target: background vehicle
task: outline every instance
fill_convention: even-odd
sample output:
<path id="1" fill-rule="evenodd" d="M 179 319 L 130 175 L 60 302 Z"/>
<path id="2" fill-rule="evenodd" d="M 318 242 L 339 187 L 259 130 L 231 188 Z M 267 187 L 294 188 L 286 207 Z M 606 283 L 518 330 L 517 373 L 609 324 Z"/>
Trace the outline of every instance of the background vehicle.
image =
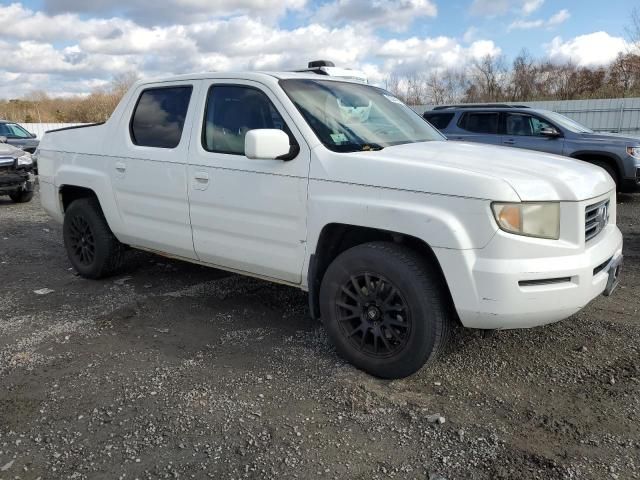
<path id="1" fill-rule="evenodd" d="M 39 142 L 36 138 L 36 135 L 28 131 L 17 123 L 4 120 L 0 120 L 0 136 L 5 137 L 7 143 L 30 153 L 34 153 L 38 146 Z"/>
<path id="2" fill-rule="evenodd" d="M 0 137 L 0 195 L 9 195 L 12 200 L 17 203 L 24 203 L 32 200 L 35 181 L 35 177 L 33 173 L 33 161 L 29 153 L 15 147 L 4 142 L 4 137 Z"/>
<path id="3" fill-rule="evenodd" d="M 554 112 L 520 106 L 490 104 L 482 105 L 440 106 L 424 113 L 424 118 L 441 131 L 451 140 L 469 141 L 541 151 L 570 157 L 586 161 L 605 169 L 614 180 L 619 191 L 631 192 L 640 190 L 640 138 L 626 137 L 614 134 L 596 133 L 571 119 Z"/>
<path id="4" fill-rule="evenodd" d="M 98 278 L 114 273 L 123 263 L 125 245 L 308 290 L 311 315 L 321 318 L 339 353 L 355 365 L 380 377 L 401 377 L 413 373 L 442 350 L 454 321 L 475 329 L 526 328 L 561 320 L 578 311 L 596 296 L 613 292 L 622 258 L 622 236 L 615 223 L 615 185 L 606 172 L 585 163 L 538 153 L 451 142 L 386 90 L 317 73 L 200 73 L 135 84 L 105 124 L 47 132 L 39 148 L 40 193 L 45 210 L 63 224 L 65 246 L 72 265 L 83 277 Z"/>

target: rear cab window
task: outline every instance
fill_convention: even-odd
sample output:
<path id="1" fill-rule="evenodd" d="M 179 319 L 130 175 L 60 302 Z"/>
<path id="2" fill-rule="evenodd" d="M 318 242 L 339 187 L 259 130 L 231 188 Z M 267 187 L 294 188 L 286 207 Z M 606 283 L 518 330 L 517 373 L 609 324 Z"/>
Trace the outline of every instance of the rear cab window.
<path id="1" fill-rule="evenodd" d="M 178 86 L 149 88 L 142 91 L 138 99 L 130 121 L 130 135 L 132 142 L 136 145 L 150 147 L 170 149 L 177 147 L 180 142 L 191 96 L 194 88 L 188 84 Z"/>
<path id="2" fill-rule="evenodd" d="M 442 130 L 448 127 L 449 124 L 454 117 L 456 113 L 432 113 L 426 112 L 423 116 L 428 122 L 439 130 Z"/>
<path id="3" fill-rule="evenodd" d="M 469 132 L 487 134 L 498 134 L 499 120 L 500 115 L 499 112 L 465 112 L 460 119 L 458 125 L 460 128 Z"/>

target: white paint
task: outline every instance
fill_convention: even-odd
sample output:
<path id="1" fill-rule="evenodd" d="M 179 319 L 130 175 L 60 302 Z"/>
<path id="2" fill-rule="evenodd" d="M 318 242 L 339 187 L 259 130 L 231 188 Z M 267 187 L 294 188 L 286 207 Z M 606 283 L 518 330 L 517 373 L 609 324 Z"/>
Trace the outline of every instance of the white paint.
<path id="1" fill-rule="evenodd" d="M 606 272 L 593 277 L 593 268 L 622 252 L 622 236 L 615 224 L 615 198 L 613 181 L 598 168 L 558 156 L 499 147 L 441 141 L 401 145 L 378 151 L 339 154 L 324 147 L 279 85 L 277 76 L 258 73 L 232 74 L 211 73 L 170 78 L 153 85 L 193 84 L 193 94 L 180 144 L 174 149 L 152 149 L 133 145 L 128 132 L 129 119 L 140 90 L 151 84 L 134 85 L 105 125 L 47 135 L 41 145 L 39 161 L 42 204 L 55 219 L 63 221 L 58 191 L 62 185 L 86 186 L 96 192 L 109 225 L 121 242 L 207 265 L 307 288 L 307 269 L 324 226 L 338 223 L 382 229 L 414 236 L 431 246 L 442 268 L 460 318 L 465 326 L 480 328 L 508 328 L 529 327 L 559 320 L 576 312 L 605 290 Z M 299 155 L 292 161 L 252 160 L 244 156 L 207 152 L 201 143 L 206 91 L 215 83 L 247 85 L 264 91 L 280 113 L 301 147 Z M 543 240 L 507 234 L 498 229 L 490 209 L 491 201 L 523 201 L 560 201 L 561 227 L 560 240 Z M 608 197 L 612 200 L 610 223 L 598 237 L 584 244 L 584 207 Z M 521 288 L 518 281 L 570 276 L 570 282 Z M 278 76 L 317 79 L 315 75 L 284 73 Z"/>

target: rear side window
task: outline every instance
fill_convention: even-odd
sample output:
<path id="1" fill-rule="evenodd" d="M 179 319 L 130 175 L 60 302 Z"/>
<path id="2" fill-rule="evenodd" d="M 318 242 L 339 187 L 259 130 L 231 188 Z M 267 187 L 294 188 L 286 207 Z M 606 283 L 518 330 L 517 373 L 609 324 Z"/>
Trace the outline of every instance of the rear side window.
<path id="1" fill-rule="evenodd" d="M 499 113 L 495 112 L 491 113 L 473 112 L 467 112 L 462 117 L 459 123 L 459 127 L 470 132 L 489 134 L 498 134 Z"/>
<path id="2" fill-rule="evenodd" d="M 130 132 L 133 143 L 142 146 L 161 148 L 176 148 L 180 142 L 190 99 L 192 92 L 192 86 L 177 86 L 171 87 L 155 88 L 144 90 L 141 94 L 134 110 L 130 125 Z"/>
<path id="3" fill-rule="evenodd" d="M 453 118 L 455 114 L 453 113 L 425 113 L 424 118 L 435 127 L 439 130 L 445 129 L 449 124 Z"/>

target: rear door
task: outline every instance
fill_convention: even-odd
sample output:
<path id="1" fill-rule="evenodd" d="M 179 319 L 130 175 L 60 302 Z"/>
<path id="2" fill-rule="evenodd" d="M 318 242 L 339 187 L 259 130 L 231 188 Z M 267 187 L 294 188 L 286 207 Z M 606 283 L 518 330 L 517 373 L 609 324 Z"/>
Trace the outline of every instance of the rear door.
<path id="1" fill-rule="evenodd" d="M 302 266 L 305 257 L 307 192 L 310 151 L 302 136 L 276 96 L 268 87 L 258 82 L 245 80 L 211 80 L 203 85 L 203 103 L 198 107 L 197 124 L 194 128 L 188 171 L 191 222 L 196 253 L 201 261 L 239 271 L 297 284 L 301 281 Z M 300 150 L 294 158 L 286 160 L 257 160 L 247 158 L 244 153 L 244 139 L 247 131 L 261 128 L 281 129 L 289 135 L 291 144 Z"/>
<path id="2" fill-rule="evenodd" d="M 455 112 L 424 112 L 423 118 L 429 122 L 433 126 L 443 133 L 447 133 L 448 128 L 455 115 Z"/>
<path id="3" fill-rule="evenodd" d="M 456 130 L 447 134 L 447 138 L 451 140 L 455 140 L 484 143 L 489 144 L 501 144 L 502 138 L 499 132 L 499 128 L 500 112 L 467 111 L 462 114 L 458 122 Z"/>
<path id="4" fill-rule="evenodd" d="M 537 116 L 525 113 L 509 112 L 505 112 L 503 144 L 508 146 L 545 152 L 561 155 L 563 151 L 564 142 L 564 138 L 559 136 L 555 137 L 544 136 L 540 133 L 543 128 L 551 128 L 558 130 L 555 126 Z"/>
<path id="5" fill-rule="evenodd" d="M 110 175 L 115 197 L 124 228 L 120 234 L 125 243 L 187 258 L 195 259 L 189 216 L 187 184 L 187 160 L 195 99 L 197 98 L 199 83 L 194 81 L 181 81 L 167 84 L 141 85 L 135 93 L 113 136 L 111 154 L 107 159 L 106 167 Z"/>

